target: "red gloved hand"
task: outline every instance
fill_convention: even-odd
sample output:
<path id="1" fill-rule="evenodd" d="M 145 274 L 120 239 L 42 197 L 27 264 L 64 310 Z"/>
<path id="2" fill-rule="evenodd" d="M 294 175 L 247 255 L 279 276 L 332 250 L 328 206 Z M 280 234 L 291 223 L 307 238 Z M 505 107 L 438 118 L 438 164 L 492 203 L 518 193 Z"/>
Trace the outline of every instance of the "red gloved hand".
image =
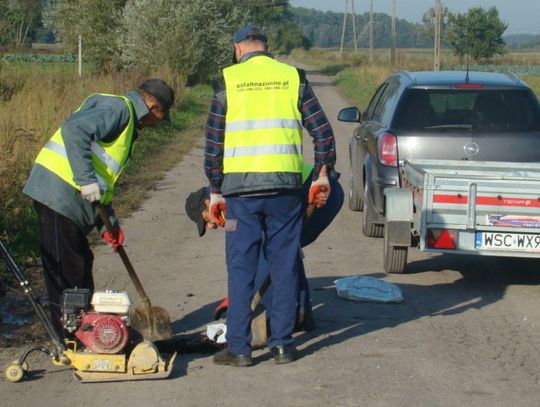
<path id="1" fill-rule="evenodd" d="M 228 297 L 225 297 L 219 305 L 215 308 L 214 313 L 214 320 L 217 320 L 226 318 L 226 312 L 227 314 L 229 304 Z"/>
<path id="2" fill-rule="evenodd" d="M 331 192 L 331 188 L 329 182 L 327 174 L 326 165 L 323 165 L 320 172 L 317 180 L 312 182 L 309 192 L 308 197 L 308 204 L 315 204 L 316 207 L 319 208 L 325 205 L 328 198 Z"/>
<path id="3" fill-rule="evenodd" d="M 220 194 L 214 193 L 210 193 L 209 213 L 210 217 L 213 222 L 222 227 L 225 227 L 225 222 L 226 202 L 224 197 Z"/>
<path id="4" fill-rule="evenodd" d="M 118 250 L 119 246 L 122 246 L 124 242 L 124 235 L 122 229 L 118 226 L 114 226 L 111 231 L 113 232 L 112 235 L 109 231 L 105 231 L 102 236 L 103 240 L 110 244 L 111 245 L 113 250 L 116 251 Z"/>

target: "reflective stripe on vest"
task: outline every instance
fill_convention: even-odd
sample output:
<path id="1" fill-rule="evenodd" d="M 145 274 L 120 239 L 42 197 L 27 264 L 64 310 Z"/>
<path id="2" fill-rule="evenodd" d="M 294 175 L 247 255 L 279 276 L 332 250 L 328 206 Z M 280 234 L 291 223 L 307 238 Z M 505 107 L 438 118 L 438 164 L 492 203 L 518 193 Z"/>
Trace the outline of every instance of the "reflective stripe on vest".
<path id="1" fill-rule="evenodd" d="M 296 68 L 278 62 L 267 56 L 256 56 L 244 62 L 224 69 L 227 99 L 227 107 L 224 150 L 224 173 L 239 173 L 260 172 L 264 173 L 281 172 L 302 173 L 302 116 L 298 108 L 298 93 L 300 81 Z"/>
<path id="2" fill-rule="evenodd" d="M 122 171 L 130 152 L 135 125 L 135 115 L 133 107 L 130 101 L 126 97 L 104 94 L 100 96 L 118 97 L 122 99 L 128 107 L 130 113 L 130 117 L 128 123 L 122 133 L 113 142 L 92 141 L 90 146 L 91 152 L 91 158 L 97 180 L 103 193 L 101 200 L 103 204 L 111 203 L 113 197 L 115 184 Z M 57 175 L 75 188 L 80 190 L 80 186 L 75 183 L 73 173 L 69 163 L 68 157 L 62 136 L 60 127 L 42 149 L 38 155 L 35 161 Z"/>

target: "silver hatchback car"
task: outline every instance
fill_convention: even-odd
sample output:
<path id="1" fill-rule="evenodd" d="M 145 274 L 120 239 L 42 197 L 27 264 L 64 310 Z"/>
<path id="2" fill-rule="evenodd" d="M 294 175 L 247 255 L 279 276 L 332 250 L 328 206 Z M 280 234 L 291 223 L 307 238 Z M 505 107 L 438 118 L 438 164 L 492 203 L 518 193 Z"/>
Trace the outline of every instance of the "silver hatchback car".
<path id="1" fill-rule="evenodd" d="M 400 186 L 399 165 L 407 159 L 439 159 L 518 162 L 540 162 L 540 108 L 537 97 L 526 84 L 513 74 L 456 71 L 436 72 L 411 72 L 401 71 L 393 74 L 379 87 L 363 114 L 355 107 L 343 108 L 338 115 L 338 120 L 360 123 L 352 135 L 349 145 L 350 170 L 349 179 L 349 206 L 352 211 L 363 211 L 362 231 L 365 236 L 382 237 L 384 232 L 384 188 Z"/>

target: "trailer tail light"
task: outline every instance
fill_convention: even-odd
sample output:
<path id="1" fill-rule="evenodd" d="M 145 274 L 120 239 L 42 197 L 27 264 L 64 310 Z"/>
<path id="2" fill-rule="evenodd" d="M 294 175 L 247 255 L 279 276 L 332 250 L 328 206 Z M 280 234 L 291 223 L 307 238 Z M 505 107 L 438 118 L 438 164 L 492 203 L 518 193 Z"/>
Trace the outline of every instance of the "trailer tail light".
<path id="1" fill-rule="evenodd" d="M 437 249 L 456 249 L 457 245 L 458 237 L 458 230 L 440 229 L 428 229 L 427 238 L 427 247 Z"/>
<path id="2" fill-rule="evenodd" d="M 386 131 L 385 133 L 378 138 L 378 156 L 380 163 L 386 166 L 390 166 L 397 167 L 398 163 L 397 146 L 397 139 L 395 135 Z"/>

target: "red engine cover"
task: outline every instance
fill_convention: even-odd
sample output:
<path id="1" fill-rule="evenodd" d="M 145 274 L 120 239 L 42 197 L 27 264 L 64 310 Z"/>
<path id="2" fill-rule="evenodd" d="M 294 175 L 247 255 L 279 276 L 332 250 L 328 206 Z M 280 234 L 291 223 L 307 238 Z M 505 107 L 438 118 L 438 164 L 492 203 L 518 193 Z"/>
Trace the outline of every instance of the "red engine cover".
<path id="1" fill-rule="evenodd" d="M 75 333 L 76 336 L 86 348 L 95 353 L 101 353 L 112 354 L 120 352 L 126 345 L 128 341 L 129 331 L 126 323 L 122 318 L 112 315 L 91 312 L 81 314 L 81 324 L 79 328 Z"/>

